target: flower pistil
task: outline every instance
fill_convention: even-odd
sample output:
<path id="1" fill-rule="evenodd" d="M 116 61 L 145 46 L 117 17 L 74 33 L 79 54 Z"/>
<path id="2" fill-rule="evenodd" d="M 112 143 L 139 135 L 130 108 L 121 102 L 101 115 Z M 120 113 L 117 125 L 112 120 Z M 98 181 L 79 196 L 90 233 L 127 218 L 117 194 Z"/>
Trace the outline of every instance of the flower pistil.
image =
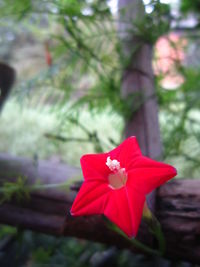
<path id="1" fill-rule="evenodd" d="M 111 160 L 110 155 L 107 159 L 106 164 L 108 167 L 112 172 L 113 173 L 109 174 L 108 179 L 109 184 L 108 186 L 113 189 L 119 189 L 124 186 L 126 185 L 127 180 L 127 176 L 125 168 L 121 168 L 120 163 L 117 159 Z"/>

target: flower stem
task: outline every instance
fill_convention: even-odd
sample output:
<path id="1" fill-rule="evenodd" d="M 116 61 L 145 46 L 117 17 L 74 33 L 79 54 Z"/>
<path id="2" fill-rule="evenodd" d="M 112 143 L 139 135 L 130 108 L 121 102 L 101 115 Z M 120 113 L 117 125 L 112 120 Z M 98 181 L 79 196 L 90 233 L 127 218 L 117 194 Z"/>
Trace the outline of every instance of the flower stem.
<path id="1" fill-rule="evenodd" d="M 157 250 L 153 249 L 148 246 L 144 244 L 138 240 L 134 238 L 135 239 L 132 239 L 127 236 L 115 225 L 107 221 L 107 224 L 108 228 L 120 235 L 125 239 L 130 242 L 131 245 L 137 249 L 138 249 L 147 254 L 159 256 L 161 256 L 160 252 Z"/>

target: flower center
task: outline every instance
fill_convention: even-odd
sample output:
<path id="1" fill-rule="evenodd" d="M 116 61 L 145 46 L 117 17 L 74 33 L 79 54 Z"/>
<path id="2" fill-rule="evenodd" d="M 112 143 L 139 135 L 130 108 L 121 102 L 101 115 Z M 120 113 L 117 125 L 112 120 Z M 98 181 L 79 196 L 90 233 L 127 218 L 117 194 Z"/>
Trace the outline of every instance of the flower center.
<path id="1" fill-rule="evenodd" d="M 121 168 L 120 166 L 120 162 L 115 159 L 113 160 L 110 159 L 110 157 L 107 157 L 106 165 L 107 165 L 112 172 L 108 177 L 109 186 L 113 189 L 119 189 L 124 186 L 126 185 L 127 180 L 127 176 L 125 168 Z"/>

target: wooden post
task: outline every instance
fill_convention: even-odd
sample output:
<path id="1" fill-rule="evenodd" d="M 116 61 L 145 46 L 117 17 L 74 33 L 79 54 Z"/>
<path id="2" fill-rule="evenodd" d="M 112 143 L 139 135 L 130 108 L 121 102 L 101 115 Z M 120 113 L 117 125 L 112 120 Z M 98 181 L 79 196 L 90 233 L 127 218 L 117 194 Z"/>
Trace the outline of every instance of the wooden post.
<path id="1" fill-rule="evenodd" d="M 137 138 L 143 154 L 152 158 L 157 159 L 161 157 L 162 152 L 158 116 L 158 108 L 155 94 L 154 83 L 154 77 L 152 67 L 152 45 L 143 42 L 136 34 L 134 24 L 143 22 L 145 14 L 144 6 L 141 0 L 118 0 L 119 16 L 119 35 L 121 39 L 123 53 L 125 60 L 128 60 L 128 64 L 124 70 L 122 80 L 122 95 L 126 98 L 131 94 L 135 93 L 138 97 L 133 103 L 133 112 L 130 120 L 126 122 L 125 131 L 125 138 L 134 134 Z M 151 210 L 155 210 L 155 193 L 153 193 L 148 196 L 148 205 Z M 141 104 L 138 106 L 138 101 Z"/>

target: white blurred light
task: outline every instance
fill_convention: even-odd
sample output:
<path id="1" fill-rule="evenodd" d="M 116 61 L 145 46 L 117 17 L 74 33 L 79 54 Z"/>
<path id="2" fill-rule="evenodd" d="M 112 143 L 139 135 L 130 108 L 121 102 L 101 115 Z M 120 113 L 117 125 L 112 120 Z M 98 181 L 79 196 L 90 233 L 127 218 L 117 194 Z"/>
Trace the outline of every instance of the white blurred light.
<path id="1" fill-rule="evenodd" d="M 151 5 L 147 5 L 149 6 L 145 6 L 145 9 L 146 13 L 151 14 L 149 13 L 153 13 L 152 12 L 154 9 L 155 8 Z"/>
<path id="2" fill-rule="evenodd" d="M 160 0 L 160 2 L 166 4 L 171 4 L 169 3 L 173 1 L 170 0 Z"/>
<path id="3" fill-rule="evenodd" d="M 143 0 L 143 3 L 146 5 L 150 4 L 151 0 Z"/>
<path id="4" fill-rule="evenodd" d="M 160 0 L 161 3 L 166 4 L 170 4 L 171 5 L 179 3 L 179 0 Z"/>
<path id="5" fill-rule="evenodd" d="M 109 6 L 111 11 L 113 14 L 117 13 L 118 9 L 118 1 L 116 0 L 109 0 L 108 2 L 108 6 Z"/>
<path id="6" fill-rule="evenodd" d="M 85 8 L 82 10 L 82 14 L 85 16 L 90 16 L 94 13 L 93 12 L 91 8 Z"/>
<path id="7" fill-rule="evenodd" d="M 108 6 L 109 6 L 111 11 L 113 14 L 117 13 L 118 7 L 118 0 L 108 0 Z M 164 4 L 168 4 L 172 5 L 180 3 L 179 2 L 179 0 L 160 0 L 160 2 Z M 146 10 L 147 13 L 151 13 L 153 10 L 150 4 L 151 2 L 151 0 L 143 0 L 143 2 L 145 5 L 149 5 L 150 7 L 149 6 L 148 11 Z M 91 0 L 87 0 L 89 1 Z"/>

